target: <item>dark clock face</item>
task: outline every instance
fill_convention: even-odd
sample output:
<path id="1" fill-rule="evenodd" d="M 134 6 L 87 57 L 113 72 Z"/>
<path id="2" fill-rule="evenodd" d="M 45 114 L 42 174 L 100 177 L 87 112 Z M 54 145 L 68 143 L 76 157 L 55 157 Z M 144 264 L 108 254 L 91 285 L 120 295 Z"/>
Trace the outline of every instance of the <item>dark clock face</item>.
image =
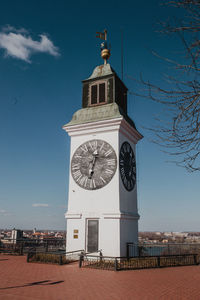
<path id="1" fill-rule="evenodd" d="M 121 146 L 119 158 L 119 165 L 121 178 L 125 188 L 129 191 L 133 190 L 136 180 L 136 164 L 134 152 L 133 152 L 132 148 L 128 142 L 124 142 Z"/>
<path id="2" fill-rule="evenodd" d="M 74 180 L 79 186 L 85 189 L 90 190 L 94 190 L 99 189 L 103 187 L 109 183 L 113 177 L 116 171 L 117 165 L 117 159 L 116 154 L 114 150 L 110 144 L 102 140 L 95 139 L 86 142 L 78 147 L 73 155 L 71 162 L 71 173 Z"/>

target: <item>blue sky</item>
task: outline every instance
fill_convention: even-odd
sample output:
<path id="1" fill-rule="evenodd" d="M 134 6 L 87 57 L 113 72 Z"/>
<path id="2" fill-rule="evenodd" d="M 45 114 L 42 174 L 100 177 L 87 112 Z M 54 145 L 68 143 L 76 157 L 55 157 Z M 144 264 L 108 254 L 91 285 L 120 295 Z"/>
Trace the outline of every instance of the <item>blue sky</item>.
<path id="1" fill-rule="evenodd" d="M 24 228 L 65 229 L 66 223 L 64 217 L 67 202 L 69 153 L 69 139 L 61 127 L 71 119 L 73 113 L 81 107 L 81 80 L 88 78 L 95 66 L 102 63 L 100 56 L 100 40 L 96 39 L 96 31 L 101 31 L 107 28 L 112 49 L 110 63 L 117 73 L 121 76 L 120 45 L 120 29 L 124 31 L 124 81 L 131 92 L 138 92 L 140 88 L 130 77 L 137 78 L 142 74 L 144 78 L 164 86 L 161 75 L 171 69 L 162 61 L 152 55 L 150 50 L 154 49 L 163 56 L 172 57 L 177 55 L 180 44 L 177 39 L 164 36 L 157 32 L 159 20 L 164 20 L 175 15 L 181 17 L 182 11 L 160 5 L 160 1 L 111 1 L 104 3 L 97 1 L 22 1 L 13 1 L 2 2 L 0 14 L 0 160 L 0 228 Z M 199 191 L 200 173 L 188 174 L 185 169 L 166 162 L 170 158 L 160 151 L 159 147 L 150 142 L 152 135 L 142 127 L 147 126 L 154 126 L 154 115 L 162 112 L 160 106 L 146 99 L 129 95 L 128 109 L 130 117 L 134 120 L 139 131 L 144 135 L 144 139 L 139 142 L 137 150 L 138 192 L 139 212 L 141 216 L 139 230 L 183 231 L 190 230 L 200 231 L 199 213 L 200 209 Z"/>

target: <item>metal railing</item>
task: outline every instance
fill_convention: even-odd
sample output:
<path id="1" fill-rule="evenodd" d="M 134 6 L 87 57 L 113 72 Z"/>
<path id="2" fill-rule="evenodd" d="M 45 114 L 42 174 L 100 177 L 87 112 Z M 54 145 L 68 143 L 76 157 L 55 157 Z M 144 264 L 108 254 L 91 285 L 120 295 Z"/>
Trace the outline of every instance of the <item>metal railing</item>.
<path id="1" fill-rule="evenodd" d="M 156 268 L 176 266 L 196 265 L 200 264 L 200 244 L 139 244 L 127 243 L 127 253 L 126 257 L 115 257 L 103 256 L 102 252 L 98 255 L 92 255 L 89 253 L 80 253 L 79 267 L 85 267 L 101 269 L 112 270 L 118 271 L 119 270 L 123 270 L 151 268 Z"/>
<path id="2" fill-rule="evenodd" d="M 36 248 L 38 252 L 39 251 L 43 252 L 60 251 L 66 251 L 66 241 L 67 240 L 58 238 L 59 239 L 54 238 L 56 239 L 45 239 L 41 240 L 37 239 L 21 239 L 13 240 L 11 239 L 6 242 L 8 243 L 1 243 L 0 248 L 0 253 L 17 254 L 22 255 L 28 253 L 30 249 Z"/>
<path id="3" fill-rule="evenodd" d="M 98 269 L 109 270 L 119 271 L 120 270 L 131 270 L 138 269 L 153 268 L 170 267 L 175 266 L 198 265 L 200 262 L 200 256 L 196 254 L 169 255 L 163 256 L 152 256 L 134 257 L 127 259 L 127 257 L 120 257 L 98 256 L 90 255 L 81 253 L 78 267 L 85 267 Z"/>
<path id="4" fill-rule="evenodd" d="M 112 257 L 99 255 L 92 255 L 84 253 L 81 253 L 79 263 L 79 267 L 87 267 L 101 269 L 111 270 L 115 270 L 117 257 Z"/>
<path id="5" fill-rule="evenodd" d="M 150 244 L 144 244 L 146 243 L 141 244 L 127 243 L 126 248 L 126 253 L 127 258 L 133 257 L 152 256 L 176 255 L 191 254 L 200 254 L 200 244 L 196 244 L 194 243 L 190 244 L 184 243 L 170 243 L 162 244 L 164 243 Z"/>
<path id="6" fill-rule="evenodd" d="M 171 267 L 176 266 L 197 265 L 199 264 L 199 256 L 196 254 L 179 254 L 181 255 L 176 255 L 156 256 L 151 256 L 135 257 L 127 259 L 128 258 L 120 258 L 118 262 L 118 270 L 139 269 L 152 268 Z"/>
<path id="7" fill-rule="evenodd" d="M 79 250 L 67 252 L 41 252 L 36 250 L 38 249 L 34 248 L 32 250 L 31 248 L 27 254 L 27 262 L 35 262 L 52 263 L 61 265 L 66 264 L 68 264 L 74 262 L 79 261 L 80 255 L 83 251 L 84 250 Z"/>

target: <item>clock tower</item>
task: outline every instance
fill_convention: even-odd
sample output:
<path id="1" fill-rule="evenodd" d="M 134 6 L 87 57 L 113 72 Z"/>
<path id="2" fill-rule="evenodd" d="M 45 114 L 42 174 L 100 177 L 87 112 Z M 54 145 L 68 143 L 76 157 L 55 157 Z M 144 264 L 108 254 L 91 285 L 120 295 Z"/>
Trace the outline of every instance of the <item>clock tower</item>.
<path id="1" fill-rule="evenodd" d="M 71 251 L 84 249 L 87 252 L 95 253 L 100 249 L 104 256 L 126 256 L 126 242 L 138 243 L 138 220 L 136 166 L 136 144 L 143 137 L 137 130 L 134 123 L 129 117 L 127 113 L 127 88 L 107 61 L 110 55 L 110 51 L 107 46 L 106 30 L 104 33 L 100 33 L 100 38 L 105 40 L 101 45 L 101 55 L 104 60 L 104 64 L 96 67 L 90 77 L 83 81 L 82 96 L 82 108 L 74 113 L 71 121 L 62 127 L 71 136 L 69 189 L 68 194 L 68 208 L 65 216 L 67 220 L 67 251 Z"/>

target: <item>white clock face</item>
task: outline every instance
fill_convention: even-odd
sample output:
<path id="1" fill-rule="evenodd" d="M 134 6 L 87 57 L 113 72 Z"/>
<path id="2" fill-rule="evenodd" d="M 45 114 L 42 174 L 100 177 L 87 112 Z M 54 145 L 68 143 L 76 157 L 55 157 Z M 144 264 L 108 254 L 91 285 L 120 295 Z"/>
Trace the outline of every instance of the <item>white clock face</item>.
<path id="1" fill-rule="evenodd" d="M 94 190 L 99 189 L 103 187 L 109 183 L 113 177 L 116 171 L 117 165 L 117 159 L 116 154 L 114 150 L 110 144 L 102 140 L 95 139 L 88 141 L 78 147 L 73 155 L 71 162 L 71 173 L 74 180 L 79 186 L 85 189 L 90 190 Z"/>

